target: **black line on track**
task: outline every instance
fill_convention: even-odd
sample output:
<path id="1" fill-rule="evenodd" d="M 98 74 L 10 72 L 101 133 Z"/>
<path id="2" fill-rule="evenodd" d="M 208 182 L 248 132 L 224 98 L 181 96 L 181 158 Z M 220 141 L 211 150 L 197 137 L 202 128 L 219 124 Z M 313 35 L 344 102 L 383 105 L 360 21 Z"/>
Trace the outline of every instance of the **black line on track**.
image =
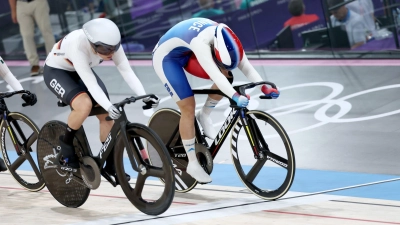
<path id="1" fill-rule="evenodd" d="M 259 201 L 261 202 L 246 203 L 238 205 L 233 206 L 229 206 L 221 207 L 213 209 L 209 209 L 201 210 L 193 212 L 190 212 L 178 214 L 166 216 L 158 216 L 154 218 L 145 219 L 132 221 L 125 222 L 112 224 L 112 225 L 116 225 L 133 223 L 146 221 L 159 219 L 172 217 L 185 215 L 199 213 L 204 212 L 217 210 L 222 209 L 230 208 L 242 206 L 251 205 L 267 202 L 268 201 Z"/>
<path id="2" fill-rule="evenodd" d="M 373 182 L 369 183 L 360 185 L 355 185 L 347 187 L 334 189 L 323 191 L 312 193 L 295 196 L 277 199 L 278 200 L 266 201 L 260 201 L 251 203 L 247 203 L 235 205 L 216 208 L 212 209 L 208 209 L 191 212 L 177 214 L 165 216 L 159 216 L 152 218 L 138 220 L 130 221 L 119 223 L 111 224 L 113 225 L 130 224 L 140 222 L 155 220 L 185 215 L 198 213 L 210 211 L 214 211 L 223 209 L 239 207 L 249 205 L 253 205 L 268 202 L 280 201 L 285 200 L 304 197 L 312 196 L 317 195 L 328 193 L 345 190 L 352 189 L 360 187 L 369 186 L 385 183 L 391 182 L 395 182 L 400 180 L 400 178 L 395 178 L 397 179 L 383 180 L 385 181 Z"/>
<path id="3" fill-rule="evenodd" d="M 335 200 L 329 200 L 335 202 L 347 203 L 356 204 L 371 205 L 378 206 L 391 207 L 400 208 L 400 205 L 391 205 L 385 204 L 369 203 L 359 202 L 351 201 Z"/>

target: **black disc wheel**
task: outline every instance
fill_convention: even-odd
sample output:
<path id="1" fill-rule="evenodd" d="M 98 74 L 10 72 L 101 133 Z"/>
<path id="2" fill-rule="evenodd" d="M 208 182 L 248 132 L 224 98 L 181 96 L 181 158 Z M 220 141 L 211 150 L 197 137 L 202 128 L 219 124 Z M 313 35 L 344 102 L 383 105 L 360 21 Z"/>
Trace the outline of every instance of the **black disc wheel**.
<path id="1" fill-rule="evenodd" d="M 38 147 L 37 145 L 38 152 L 37 156 L 41 171 L 49 191 L 56 200 L 61 204 L 67 207 L 75 208 L 81 206 L 88 198 L 90 190 L 84 183 L 80 174 L 79 168 L 76 173 L 67 172 L 60 169 L 59 162 L 55 161 L 60 157 L 57 157 L 60 152 L 61 148 L 59 144 L 59 136 L 64 135 L 67 125 L 60 121 L 48 121 L 42 128 L 39 134 L 38 143 Z M 76 153 L 83 152 L 81 145 L 75 137 L 74 139 L 74 146 Z"/>
<path id="2" fill-rule="evenodd" d="M 179 132 L 180 113 L 176 110 L 167 108 L 163 108 L 155 112 L 152 116 L 149 121 L 149 127 L 157 133 L 165 145 L 172 160 L 173 166 L 174 168 L 176 184 L 175 191 L 183 193 L 188 192 L 194 188 L 198 183 L 196 179 L 195 179 L 186 172 L 186 169 L 188 165 L 188 159 L 184 148 L 182 142 Z M 198 157 L 200 162 L 202 162 L 204 157 L 200 154 Z M 210 173 L 212 171 L 207 171 Z"/>

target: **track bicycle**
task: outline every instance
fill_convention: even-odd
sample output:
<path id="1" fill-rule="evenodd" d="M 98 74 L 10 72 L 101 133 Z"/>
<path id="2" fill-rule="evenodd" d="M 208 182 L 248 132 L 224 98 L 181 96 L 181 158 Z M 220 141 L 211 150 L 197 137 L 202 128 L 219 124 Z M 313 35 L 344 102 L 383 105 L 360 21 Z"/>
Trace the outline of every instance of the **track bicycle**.
<path id="1" fill-rule="evenodd" d="M 196 142 L 195 147 L 196 155 L 200 164 L 207 173 L 211 174 L 213 167 L 213 160 L 216 156 L 231 130 L 232 130 L 230 148 L 233 164 L 241 181 L 251 192 L 262 199 L 273 200 L 280 198 L 287 193 L 293 181 L 295 173 L 295 155 L 289 137 L 279 122 L 273 117 L 265 112 L 257 110 L 250 110 L 238 107 L 232 99 L 229 98 L 231 110 L 217 135 L 209 145 L 195 118 L 195 134 Z M 176 184 L 176 192 L 187 192 L 193 189 L 197 184 L 196 180 L 186 173 L 186 168 L 188 164 L 188 159 L 182 143 L 179 131 L 179 126 L 180 114 L 176 109 L 164 108 L 155 112 L 149 121 L 149 127 L 157 133 L 163 141 L 167 148 L 172 160 L 175 172 Z M 245 90 L 260 85 L 267 84 L 276 89 L 275 83 L 265 82 L 251 83 L 233 87 L 240 94 L 246 96 Z M 219 90 L 205 89 L 200 90 L 193 90 L 193 94 L 217 94 L 228 97 Z M 260 99 L 269 99 L 269 97 L 262 95 Z"/>
<path id="2" fill-rule="evenodd" d="M 126 196 L 135 207 L 145 214 L 158 215 L 166 211 L 171 205 L 174 195 L 175 179 L 170 157 L 163 143 L 154 131 L 142 124 L 129 122 L 124 109 L 125 105 L 150 96 L 155 97 L 154 95 L 144 95 L 125 99 L 113 105 L 121 112 L 120 118 L 116 119 L 113 126 L 97 156 L 92 154 L 83 126 L 76 133 L 73 144 L 79 160 L 80 168 L 75 169 L 66 165 L 60 153 L 59 136 L 64 134 L 67 125 L 63 122 L 54 120 L 46 123 L 40 131 L 38 139 L 38 161 L 48 190 L 58 202 L 67 207 L 79 207 L 86 201 L 91 190 L 97 189 L 100 185 L 102 176 L 115 187 L 119 184 Z M 163 190 L 154 201 L 154 193 L 150 194 L 152 199 L 144 197 L 146 180 L 151 177 L 164 180 Z M 103 170 L 106 160 L 114 147 L 114 162 L 116 174 L 115 180 Z M 104 114 L 109 114 L 102 107 L 94 107 L 89 116 Z M 137 174 L 136 183 L 131 183 L 125 178 L 126 174 L 131 176 Z M 146 104 L 142 109 L 149 109 L 152 105 Z M 58 106 L 66 106 L 62 102 L 58 102 Z M 112 120 L 108 116 L 106 120 Z M 128 157 L 126 161 L 123 156 Z"/>
<path id="3" fill-rule="evenodd" d="M 2 113 L 0 129 L 1 150 L 6 167 L 15 180 L 25 189 L 34 192 L 40 191 L 44 188 L 45 184 L 44 180 L 37 164 L 34 159 L 37 157 L 34 154 L 39 131 L 38 126 L 27 116 L 18 112 L 10 112 L 5 102 L 4 98 L 9 98 L 16 94 L 30 94 L 30 92 L 26 90 L 20 90 L 20 91 L 1 93 L 0 96 L 0 104 L 4 105 L 5 109 Z M 35 175 L 32 176 L 20 173 L 25 170 L 33 170 Z"/>

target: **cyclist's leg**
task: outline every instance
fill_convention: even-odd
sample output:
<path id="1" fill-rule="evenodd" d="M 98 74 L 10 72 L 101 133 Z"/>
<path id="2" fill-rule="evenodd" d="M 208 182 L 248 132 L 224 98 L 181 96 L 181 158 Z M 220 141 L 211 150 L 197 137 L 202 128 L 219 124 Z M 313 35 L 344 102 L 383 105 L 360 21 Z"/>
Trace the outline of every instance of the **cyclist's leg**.
<path id="1" fill-rule="evenodd" d="M 209 94 L 207 99 L 203 107 L 200 112 L 204 115 L 209 116 L 211 112 L 215 107 L 218 103 L 223 97 L 222 95 L 214 94 Z M 233 77 L 231 72 L 227 70 L 221 70 L 221 71 L 227 78 L 228 80 L 232 85 L 233 81 Z M 218 86 L 214 83 L 211 87 L 210 89 L 219 90 Z"/>
<path id="2" fill-rule="evenodd" d="M 103 144 L 106 140 L 107 136 L 109 133 L 114 123 L 114 121 L 113 120 L 109 121 L 106 120 L 106 117 L 109 115 L 107 114 L 99 114 L 101 115 L 96 115 L 97 119 L 98 117 L 100 128 L 100 140 Z"/>
<path id="3" fill-rule="evenodd" d="M 75 168 L 79 168 L 79 163 L 73 147 L 73 142 L 75 133 L 81 126 L 91 111 L 92 105 L 91 97 L 87 93 L 87 88 L 81 84 L 79 75 L 75 72 L 67 71 L 50 67 L 45 64 L 44 71 L 44 80 L 49 89 L 60 99 L 65 103 L 73 108 L 68 118 L 68 125 L 64 136 L 60 136 L 60 143 L 62 154 L 70 166 Z"/>
<path id="4" fill-rule="evenodd" d="M 72 110 L 68 118 L 68 123 L 67 123 L 69 127 L 75 130 L 78 130 L 82 125 L 85 119 L 87 118 L 91 111 L 92 107 L 92 102 L 88 94 L 82 91 L 79 95 L 74 98 L 71 102 Z"/>
<path id="5" fill-rule="evenodd" d="M 196 114 L 196 117 L 204 131 L 205 135 L 212 139 L 216 137 L 217 133 L 214 128 L 213 123 L 210 117 L 209 118 L 210 114 L 215 107 L 222 98 L 223 96 L 215 94 L 209 94 L 202 109 Z M 205 79 L 210 79 L 209 75 L 205 71 L 200 64 L 193 53 L 185 66 L 185 70 L 191 74 L 197 77 Z M 222 73 L 226 76 L 231 84 L 233 81 L 233 77 L 230 71 L 226 70 L 220 69 Z M 219 89 L 215 83 L 211 87 L 211 89 Z"/>
<path id="6" fill-rule="evenodd" d="M 111 129 L 114 124 L 113 120 L 109 121 L 105 120 L 108 115 L 107 113 L 105 114 L 96 115 L 96 116 L 99 120 L 100 130 L 100 141 L 104 144 Z M 108 174 L 113 176 L 116 177 L 116 175 L 114 163 L 114 148 L 109 155 L 106 160 L 106 165 L 104 169 Z M 106 95 L 109 100 L 109 95 L 107 90 L 104 84 L 93 69 L 92 70 L 92 71 L 96 78 L 98 84 Z M 91 95 L 92 94 L 88 93 L 91 99 L 92 103 L 95 107 L 100 107 Z M 126 173 L 126 178 L 129 182 L 130 176 Z"/>
<path id="7" fill-rule="evenodd" d="M 114 123 L 114 120 L 108 121 L 107 122 L 105 118 L 109 115 L 107 114 L 103 114 L 95 116 L 99 119 L 100 127 L 100 141 L 104 143 Z M 102 81 L 98 76 L 94 70 L 92 68 L 92 71 L 96 78 L 98 84 L 103 91 L 109 100 L 109 95 L 107 90 L 106 87 Z M 99 107 L 100 107 L 91 95 L 92 94 L 88 93 L 91 99 L 94 106 Z M 82 85 L 84 85 L 83 83 L 82 81 Z"/>
<path id="8" fill-rule="evenodd" d="M 73 141 L 76 133 L 82 125 L 84 121 L 88 116 L 92 108 L 92 103 L 90 98 L 88 94 L 82 91 L 78 96 L 71 100 L 71 106 L 73 109 L 68 117 L 67 128 L 64 135 L 60 137 L 60 143 L 62 151 L 64 158 L 68 158 L 67 162 L 71 167 L 75 168 L 79 168 L 79 164 L 77 156 L 75 155 L 75 151 L 73 145 Z"/>
<path id="9" fill-rule="evenodd" d="M 161 53 L 158 49 L 153 56 L 153 65 L 156 72 L 170 95 L 177 103 L 181 112 L 181 117 L 179 125 L 181 138 L 189 160 L 189 163 L 187 169 L 187 173 L 189 174 L 198 181 L 202 183 L 206 183 L 211 182 L 211 178 L 200 165 L 195 154 L 195 139 L 194 120 L 195 102 L 192 90 L 189 84 L 183 69 L 183 66 L 186 64 L 185 59 L 180 60 Z"/>
<path id="10" fill-rule="evenodd" d="M 100 140 L 102 144 L 104 144 L 107 138 L 107 136 L 111 130 L 112 126 L 114 125 L 114 121 L 113 120 L 109 121 L 105 120 L 108 115 L 109 114 L 100 114 L 102 115 L 97 115 L 95 116 L 99 119 L 100 135 Z M 106 166 L 108 169 L 113 171 L 113 175 L 115 174 L 114 170 L 115 171 L 113 163 L 114 163 L 114 160 L 113 155 L 114 157 L 113 150 L 107 158 L 106 162 L 107 162 Z M 93 69 L 92 70 L 92 71 L 96 78 L 97 82 L 109 100 L 109 95 L 107 90 L 104 84 Z M 96 107 L 100 107 L 91 95 L 89 94 L 91 98 L 93 103 Z"/>
<path id="11" fill-rule="evenodd" d="M 213 139 L 217 136 L 217 132 L 214 127 L 213 123 L 210 117 L 211 112 L 223 97 L 222 95 L 214 94 L 209 94 L 202 108 L 196 115 L 196 117 L 202 127 L 204 131 L 204 134 L 210 138 Z M 209 88 L 212 89 L 218 90 L 219 89 L 215 83 Z M 222 71 L 225 76 L 227 76 L 227 80 L 233 80 L 232 76 L 228 77 L 229 76 L 226 72 L 226 74 Z"/>
<path id="12" fill-rule="evenodd" d="M 105 145 L 104 144 L 111 129 L 114 124 L 114 121 L 106 121 L 106 116 L 107 118 L 108 114 L 101 114 L 95 116 L 99 119 L 100 127 L 100 139 L 103 145 Z M 108 175 L 109 176 L 113 176 L 117 182 L 118 183 L 119 183 L 117 179 L 114 162 L 114 147 L 106 159 L 106 164 L 104 168 L 104 170 Z M 131 179 L 131 178 L 129 174 L 125 174 L 127 182 Z"/>

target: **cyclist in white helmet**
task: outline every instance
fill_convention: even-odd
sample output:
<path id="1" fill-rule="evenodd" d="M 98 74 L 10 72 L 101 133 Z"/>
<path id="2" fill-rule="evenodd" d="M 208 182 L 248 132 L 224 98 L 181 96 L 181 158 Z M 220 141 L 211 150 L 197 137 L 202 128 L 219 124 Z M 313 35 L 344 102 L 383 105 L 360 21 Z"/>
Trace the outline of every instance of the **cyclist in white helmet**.
<path id="1" fill-rule="evenodd" d="M 23 88 L 19 81 L 18 81 L 7 66 L 5 62 L 0 55 L 0 75 L 11 87 L 14 91 L 24 90 L 23 89 Z M 36 94 L 32 93 L 30 94 L 24 94 L 20 97 L 26 102 L 22 104 L 22 106 L 33 105 L 37 102 Z M 0 172 L 8 170 L 2 158 L 0 156 Z M 0 103 L 0 111 L 2 114 L 5 109 L 4 105 Z"/>
<path id="2" fill-rule="evenodd" d="M 195 133 L 193 120 L 195 116 L 199 121 L 203 129 L 206 136 L 213 138 L 217 135 L 209 115 L 223 96 L 210 94 L 203 108 L 195 115 L 195 102 L 192 90 L 185 75 L 184 70 L 195 76 L 206 79 L 211 79 L 214 83 L 211 88 L 220 90 L 235 101 L 238 106 L 246 107 L 249 101 L 248 97 L 239 95 L 232 87 L 233 77 L 231 72 L 234 68 L 238 67 L 251 82 L 259 82 L 263 79 L 249 62 L 244 52 L 241 42 L 231 29 L 224 24 L 219 24 L 211 20 L 203 18 L 192 18 L 178 23 L 165 33 L 161 38 L 153 51 L 153 66 L 163 85 L 177 104 L 181 112 L 181 116 L 179 128 L 183 144 L 188 156 L 189 162 L 187 169 L 187 173 L 201 183 L 207 183 L 211 182 L 211 178 L 203 169 L 198 162 L 195 153 L 194 145 L 195 141 Z M 274 98 L 279 97 L 279 91 L 264 85 L 261 90 L 264 94 Z"/>
<path id="3" fill-rule="evenodd" d="M 106 121 L 107 116 L 116 119 L 120 117 L 120 111 L 112 105 L 109 99 L 108 93 L 104 84 L 92 69 L 94 67 L 106 60 L 113 60 L 118 70 L 131 89 L 138 95 L 144 95 L 146 94 L 142 84 L 130 66 L 127 58 L 121 45 L 121 35 L 119 29 L 115 23 L 108 19 L 102 18 L 98 18 L 89 21 L 83 25 L 82 29 L 73 31 L 56 43 L 46 60 L 44 68 L 44 80 L 49 89 L 61 100 L 66 104 L 72 106 L 72 110 L 68 118 L 68 126 L 64 135 L 60 137 L 61 152 L 67 165 L 73 168 L 80 168 L 79 163 L 73 147 L 73 141 L 75 133 L 81 126 L 93 107 L 99 105 L 109 112 L 108 114 L 96 115 L 100 123 L 100 141 L 104 143 L 110 130 L 113 125 L 113 121 Z M 103 171 L 116 178 L 112 152 L 107 159 L 106 165 Z M 152 107 L 157 107 L 159 99 L 149 98 L 142 100 L 150 105 L 152 102 Z"/>

